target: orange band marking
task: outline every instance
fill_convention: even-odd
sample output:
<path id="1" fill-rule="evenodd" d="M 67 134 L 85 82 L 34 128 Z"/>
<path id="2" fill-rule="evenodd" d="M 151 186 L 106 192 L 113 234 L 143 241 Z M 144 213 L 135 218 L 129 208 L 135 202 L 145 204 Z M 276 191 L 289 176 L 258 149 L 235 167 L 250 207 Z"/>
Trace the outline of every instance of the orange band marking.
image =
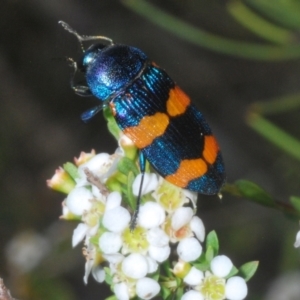
<path id="1" fill-rule="evenodd" d="M 212 136 L 211 135 L 209 136 L 205 136 L 204 139 L 204 145 L 203 156 L 206 161 L 210 164 L 213 164 L 215 161 L 216 160 L 219 149 L 216 139 Z"/>
<path id="2" fill-rule="evenodd" d="M 159 112 L 151 116 L 146 116 L 140 121 L 139 125 L 131 127 L 125 128 L 123 132 L 127 136 L 132 140 L 137 147 L 141 149 L 151 144 L 155 138 L 159 137 L 159 136 L 163 135 L 169 123 L 169 117 L 165 114 Z"/>
<path id="3" fill-rule="evenodd" d="M 194 159 L 188 160 L 188 159 L 181 161 L 180 165 L 176 172 L 176 173 L 166 176 L 165 179 L 171 183 L 175 185 L 180 187 L 185 188 L 191 180 L 198 178 L 205 174 L 207 171 L 207 165 L 203 159 L 199 158 L 200 159 Z"/>
<path id="4" fill-rule="evenodd" d="M 190 105 L 190 98 L 177 86 L 174 87 L 176 88 L 170 89 L 169 96 L 169 97 L 166 104 L 168 114 L 173 117 L 184 113 L 189 105 Z"/>

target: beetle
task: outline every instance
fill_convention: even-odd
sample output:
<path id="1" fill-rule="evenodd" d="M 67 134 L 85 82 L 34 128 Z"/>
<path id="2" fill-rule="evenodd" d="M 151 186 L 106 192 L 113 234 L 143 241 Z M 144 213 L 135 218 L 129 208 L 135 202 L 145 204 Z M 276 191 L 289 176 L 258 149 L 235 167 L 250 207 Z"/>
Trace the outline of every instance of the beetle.
<path id="1" fill-rule="evenodd" d="M 140 151 L 140 169 L 142 176 L 135 217 L 136 217 L 138 210 L 145 169 L 146 158 L 156 171 L 169 182 L 179 187 L 207 195 L 213 195 L 218 194 L 226 179 L 223 159 L 217 141 L 202 114 L 192 103 L 190 99 L 165 71 L 153 62 L 140 49 L 130 46 L 115 43 L 109 38 L 101 36 L 81 36 L 64 21 L 58 22 L 68 31 L 76 36 L 84 53 L 78 62 L 68 59 L 74 68 L 74 74 L 78 69 L 85 74 L 86 85 L 79 85 L 74 83 L 74 75 L 70 85 L 75 93 L 81 96 L 94 96 L 101 101 L 100 105 L 82 114 L 82 118 L 85 122 L 90 119 L 105 106 L 109 106 L 118 126 L 126 136 L 130 138 Z M 103 40 L 109 44 L 97 43 L 92 45 L 85 51 L 83 47 L 83 41 Z"/>

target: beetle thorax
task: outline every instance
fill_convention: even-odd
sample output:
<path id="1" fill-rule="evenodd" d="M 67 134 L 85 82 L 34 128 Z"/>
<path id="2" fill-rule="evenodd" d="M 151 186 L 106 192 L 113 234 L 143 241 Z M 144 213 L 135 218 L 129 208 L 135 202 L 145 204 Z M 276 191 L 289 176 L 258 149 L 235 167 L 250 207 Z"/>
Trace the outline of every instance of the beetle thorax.
<path id="1" fill-rule="evenodd" d="M 101 49 L 97 48 L 93 51 L 87 51 L 84 57 L 86 77 L 87 83 L 92 93 L 99 99 L 104 101 L 111 97 L 116 93 L 128 86 L 142 71 L 147 60 L 146 55 L 140 50 L 133 47 L 122 45 L 112 45 Z"/>

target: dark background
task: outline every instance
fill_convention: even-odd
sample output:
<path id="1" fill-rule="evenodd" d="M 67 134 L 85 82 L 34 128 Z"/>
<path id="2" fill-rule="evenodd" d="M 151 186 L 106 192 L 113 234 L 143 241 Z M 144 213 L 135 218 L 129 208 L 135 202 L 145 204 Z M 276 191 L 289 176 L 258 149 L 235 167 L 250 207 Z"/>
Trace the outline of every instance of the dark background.
<path id="1" fill-rule="evenodd" d="M 299 195 L 299 163 L 286 155 L 252 131 L 245 123 L 245 115 L 251 103 L 298 92 L 300 67 L 299 61 L 272 62 L 252 61 L 215 53 L 193 45 L 162 29 L 137 15 L 116 0 L 89 1 L 69 0 L 25 0 L 5 0 L 1 2 L 0 19 L 0 229 L 0 275 L 18 299 L 53 299 L 64 290 L 72 299 L 89 299 L 104 298 L 106 289 L 90 278 L 88 287 L 83 286 L 84 261 L 79 247 L 71 249 L 70 239 L 76 224 L 58 221 L 64 196 L 49 190 L 46 186 L 46 179 L 51 178 L 56 168 L 83 151 L 113 152 L 117 144 L 108 133 L 104 119 L 100 114 L 88 124 L 82 124 L 80 114 L 97 103 L 97 99 L 76 97 L 69 86 L 70 70 L 64 60 L 65 55 L 76 58 L 81 54 L 77 40 L 58 25 L 58 20 L 64 20 L 80 33 L 90 35 L 105 35 L 112 38 L 115 42 L 129 44 L 140 48 L 159 65 L 166 69 L 173 79 L 188 93 L 209 122 L 221 146 L 229 182 L 242 178 L 253 180 L 281 201 L 286 201 L 290 195 Z M 281 274 L 297 268 L 299 259 L 298 251 L 292 246 L 298 227 L 297 221 L 288 220 L 280 213 L 225 194 L 221 202 L 217 197 L 200 197 L 198 210 L 208 232 L 213 229 L 217 231 L 221 245 L 221 253 L 229 255 L 237 266 L 251 260 L 260 260 L 260 267 L 257 274 L 249 283 L 249 299 L 263 299 L 274 279 Z M 257 42 L 262 42 L 233 21 L 225 11 L 224 1 L 169 1 L 152 1 L 168 12 L 193 25 L 227 37 Z M 49 252 L 39 266 L 28 273 L 21 273 L 16 266 L 7 262 L 7 243 L 16 235 L 28 230 L 50 239 Z M 300 136 L 298 111 L 271 119 L 296 137 Z M 60 243 L 67 238 L 66 244 Z"/>

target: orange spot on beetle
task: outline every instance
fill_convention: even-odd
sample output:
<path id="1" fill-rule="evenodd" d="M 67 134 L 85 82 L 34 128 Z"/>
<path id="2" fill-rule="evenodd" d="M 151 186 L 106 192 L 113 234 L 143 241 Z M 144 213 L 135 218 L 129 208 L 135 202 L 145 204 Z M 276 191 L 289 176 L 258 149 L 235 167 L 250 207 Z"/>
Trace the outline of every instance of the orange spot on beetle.
<path id="1" fill-rule="evenodd" d="M 190 181 L 198 178 L 204 175 L 207 171 L 207 165 L 203 159 L 199 158 L 199 159 L 182 160 L 179 167 L 175 173 L 167 176 L 164 178 L 171 183 L 182 188 L 186 187 Z"/>
<path id="2" fill-rule="evenodd" d="M 216 160 L 219 149 L 217 142 L 214 136 L 210 135 L 204 137 L 204 145 L 203 156 L 206 161 L 210 164 L 213 164 L 215 161 Z"/>
<path id="3" fill-rule="evenodd" d="M 189 105 L 190 105 L 190 98 L 177 86 L 175 86 L 175 88 L 171 89 L 170 88 L 169 97 L 166 104 L 168 114 L 173 117 L 184 113 Z"/>
<path id="4" fill-rule="evenodd" d="M 140 122 L 137 126 L 129 127 L 124 129 L 124 134 L 130 138 L 134 143 L 137 147 L 141 149 L 151 144 L 155 138 L 159 137 L 159 136 L 163 135 L 166 129 L 169 124 L 169 117 L 163 113 L 158 112 L 151 116 L 145 116 Z"/>

